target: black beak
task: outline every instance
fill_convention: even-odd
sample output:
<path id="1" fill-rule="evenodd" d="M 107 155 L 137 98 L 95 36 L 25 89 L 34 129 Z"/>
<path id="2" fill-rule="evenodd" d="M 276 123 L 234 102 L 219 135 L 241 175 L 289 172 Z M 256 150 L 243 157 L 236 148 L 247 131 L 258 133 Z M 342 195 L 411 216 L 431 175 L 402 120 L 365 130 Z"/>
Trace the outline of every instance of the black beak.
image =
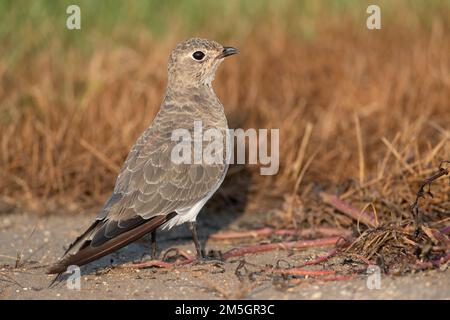
<path id="1" fill-rule="evenodd" d="M 239 51 L 238 49 L 233 47 L 229 47 L 225 46 L 223 49 L 222 53 L 217 56 L 217 59 L 221 59 L 226 57 L 232 55 L 239 53 Z"/>

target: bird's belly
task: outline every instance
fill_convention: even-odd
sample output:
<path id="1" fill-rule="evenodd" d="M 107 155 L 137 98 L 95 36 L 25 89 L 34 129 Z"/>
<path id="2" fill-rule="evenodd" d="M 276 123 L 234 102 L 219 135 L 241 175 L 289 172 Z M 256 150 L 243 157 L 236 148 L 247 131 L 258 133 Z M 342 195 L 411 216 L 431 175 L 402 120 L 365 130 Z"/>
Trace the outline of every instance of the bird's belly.
<path id="1" fill-rule="evenodd" d="M 161 226 L 161 230 L 166 230 L 170 229 L 175 226 L 180 225 L 186 222 L 191 221 L 195 221 L 197 216 L 210 197 L 215 193 L 222 183 L 226 175 L 228 168 L 228 164 L 227 164 L 224 171 L 220 181 L 217 185 L 217 187 L 212 190 L 209 194 L 190 208 L 180 210 L 176 210 L 177 215 L 171 219 Z"/>
<path id="2" fill-rule="evenodd" d="M 175 226 L 180 225 L 186 222 L 191 221 L 195 221 L 198 214 L 202 208 L 209 198 L 205 197 L 192 207 L 186 210 L 177 210 L 177 215 L 171 219 L 162 226 L 161 227 L 162 230 L 170 229 Z"/>

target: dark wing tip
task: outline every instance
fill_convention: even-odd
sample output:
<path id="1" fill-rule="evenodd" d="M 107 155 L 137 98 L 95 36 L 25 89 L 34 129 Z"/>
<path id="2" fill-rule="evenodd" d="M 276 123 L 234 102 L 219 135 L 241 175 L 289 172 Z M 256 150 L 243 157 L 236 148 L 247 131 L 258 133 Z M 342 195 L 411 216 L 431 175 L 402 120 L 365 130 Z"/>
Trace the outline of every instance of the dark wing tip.
<path id="1" fill-rule="evenodd" d="M 47 269 L 46 274 L 59 274 L 65 272 L 67 268 L 66 264 L 63 263 L 63 261 L 59 261 L 51 266 Z"/>
<path id="2" fill-rule="evenodd" d="M 156 216 L 148 220 L 141 219 L 137 225 L 133 224 L 126 226 L 130 229 L 124 229 L 124 232 L 119 234 L 95 247 L 90 245 L 83 246 L 78 252 L 66 256 L 54 264 L 47 270 L 47 274 L 51 274 L 64 273 L 70 265 L 83 265 L 102 257 L 140 238 L 146 234 L 156 229 L 176 215 L 173 211 L 172 213 L 161 216 Z"/>

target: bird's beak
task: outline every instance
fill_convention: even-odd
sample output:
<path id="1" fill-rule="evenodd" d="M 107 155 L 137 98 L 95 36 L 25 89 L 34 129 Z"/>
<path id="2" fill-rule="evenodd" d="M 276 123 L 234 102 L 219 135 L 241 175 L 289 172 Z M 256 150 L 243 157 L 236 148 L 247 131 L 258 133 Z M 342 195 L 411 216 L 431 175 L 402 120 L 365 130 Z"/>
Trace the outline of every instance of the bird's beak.
<path id="1" fill-rule="evenodd" d="M 238 49 L 233 47 L 229 47 L 225 46 L 223 49 L 222 53 L 217 56 L 216 59 L 221 59 L 226 57 L 232 55 L 239 53 L 239 51 Z"/>

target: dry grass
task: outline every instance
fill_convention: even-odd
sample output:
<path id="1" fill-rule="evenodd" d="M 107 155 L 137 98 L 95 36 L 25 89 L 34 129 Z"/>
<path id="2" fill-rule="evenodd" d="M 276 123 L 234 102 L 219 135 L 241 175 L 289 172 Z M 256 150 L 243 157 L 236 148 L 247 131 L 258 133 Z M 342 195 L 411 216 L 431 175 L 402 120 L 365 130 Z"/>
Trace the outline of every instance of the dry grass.
<path id="1" fill-rule="evenodd" d="M 253 188 L 264 194 L 263 186 L 272 186 L 265 192 L 283 194 L 293 188 L 302 195 L 310 193 L 314 183 L 327 187 L 333 187 L 352 179 L 355 186 L 371 186 L 377 181 L 385 181 L 385 187 L 380 190 L 380 197 L 393 192 L 392 188 L 415 188 L 415 183 L 450 154 L 448 141 L 450 117 L 448 111 L 450 76 L 449 36 L 447 26 L 437 23 L 429 30 L 371 32 L 351 29 L 353 25 L 331 24 L 313 41 L 296 39 L 280 33 L 268 38 L 264 32 L 256 32 L 236 45 L 242 48 L 241 56 L 225 63 L 214 85 L 226 108 L 231 127 L 280 128 L 281 144 L 281 169 L 279 174 L 271 178 L 255 178 L 258 183 Z M 111 51 L 99 49 L 86 61 L 76 52 L 67 54 L 67 60 L 63 66 L 51 54 L 52 50 L 40 54 L 10 74 L 0 59 L 0 98 L 2 102 L 1 150 L 1 189 L 3 197 L 26 202 L 43 202 L 59 198 L 65 203 L 99 201 L 110 191 L 119 168 L 131 145 L 157 112 L 164 90 L 166 75 L 166 56 L 175 41 L 153 43 L 143 38 L 140 48 L 121 47 Z M 298 187 L 298 178 L 312 154 L 316 154 Z M 394 185 L 391 179 L 403 179 L 405 183 Z M 302 140 L 309 130 L 308 141 Z M 408 35 L 415 33 L 414 42 Z"/>
<path id="2" fill-rule="evenodd" d="M 436 19 L 429 28 L 396 24 L 378 31 L 369 31 L 349 19 L 331 20 L 318 28 L 314 40 L 291 35 L 270 22 L 263 24 L 234 44 L 241 49 L 241 54 L 224 64 L 216 78 L 215 88 L 225 106 L 231 127 L 280 128 L 280 173 L 272 177 L 259 177 L 257 168 L 248 167 L 245 175 L 233 175 L 228 179 L 236 179 L 232 187 L 225 185 L 221 192 L 222 196 L 240 199 L 246 191 L 246 210 L 268 213 L 267 224 L 279 226 L 300 226 L 329 225 L 341 227 L 355 227 L 354 221 L 323 203 L 318 195 L 322 190 L 338 194 L 357 208 L 373 211 L 380 225 L 413 225 L 410 204 L 414 201 L 419 183 L 436 169 L 441 160 L 450 158 L 450 30 L 448 20 Z M 131 145 L 150 122 L 157 111 L 164 92 L 166 77 L 166 61 L 169 51 L 179 39 L 175 37 L 155 40 L 144 32 L 139 35 L 135 46 L 99 47 L 89 56 L 68 48 L 63 60 L 53 55 L 60 50 L 58 41 L 50 42 L 47 50 L 41 51 L 12 71 L 0 56 L 0 171 L 0 188 L 3 203 L 39 212 L 63 211 L 78 212 L 86 208 L 99 206 L 111 191 L 118 171 Z M 448 223 L 450 187 L 446 179 L 440 179 L 433 185 L 435 198 L 421 202 L 426 221 L 435 229 Z M 236 166 L 230 172 L 240 172 Z"/>

